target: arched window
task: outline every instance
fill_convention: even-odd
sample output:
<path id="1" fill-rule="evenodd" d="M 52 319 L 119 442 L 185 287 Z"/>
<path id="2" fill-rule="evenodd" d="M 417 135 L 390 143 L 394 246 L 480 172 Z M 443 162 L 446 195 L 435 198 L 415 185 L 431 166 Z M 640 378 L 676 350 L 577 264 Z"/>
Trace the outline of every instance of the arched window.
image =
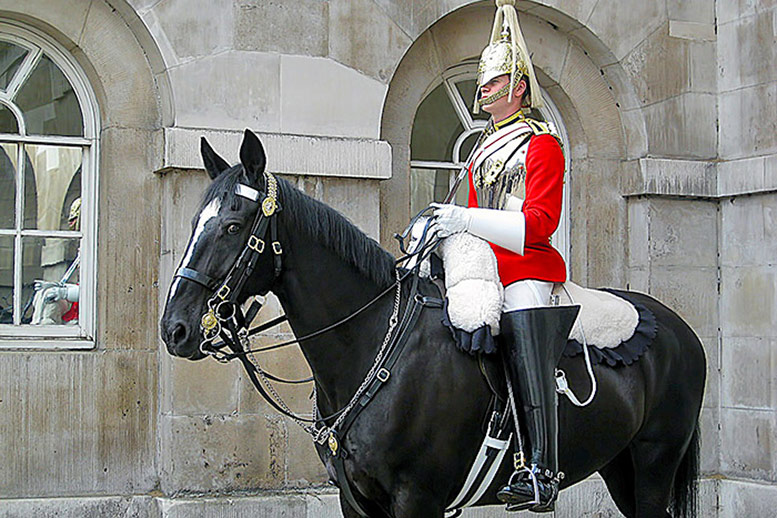
<path id="1" fill-rule="evenodd" d="M 413 215 L 433 201 L 442 201 L 453 184 L 457 175 L 475 144 L 479 134 L 485 126 L 489 115 L 483 112 L 474 116 L 471 111 L 476 90 L 477 62 L 466 62 L 444 71 L 439 82 L 430 87 L 416 111 L 411 136 L 410 207 Z M 569 159 L 567 134 L 558 111 L 547 93 L 543 91 L 546 107 L 533 111 L 530 116 L 539 120 L 553 122 L 560 134 L 565 152 L 566 169 L 569 170 Z M 568 228 L 568 191 L 565 186 L 561 220 L 558 229 L 552 238 L 554 246 L 560 251 L 569 265 Z M 455 202 L 460 205 L 467 205 L 468 183 L 463 181 L 456 193 Z"/>
<path id="2" fill-rule="evenodd" d="M 95 304 L 95 265 L 98 117 L 94 96 L 82 72 L 70 55 L 60 46 L 36 31 L 10 22 L 0 22 L 0 345 L 18 347 L 93 347 Z"/>

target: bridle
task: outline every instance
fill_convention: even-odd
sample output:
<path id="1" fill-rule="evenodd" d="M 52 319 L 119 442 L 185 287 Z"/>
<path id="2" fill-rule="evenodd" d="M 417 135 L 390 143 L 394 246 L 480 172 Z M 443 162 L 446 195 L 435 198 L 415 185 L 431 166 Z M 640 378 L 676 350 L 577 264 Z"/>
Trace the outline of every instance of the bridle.
<path id="1" fill-rule="evenodd" d="M 250 234 L 243 249 L 224 279 L 220 281 L 192 268 L 184 267 L 179 268 L 174 277 L 188 280 L 197 283 L 214 294 L 207 301 L 207 311 L 201 316 L 200 323 L 203 339 L 199 347 L 200 351 L 222 362 L 230 361 L 226 354 L 220 350 L 225 344 L 235 346 L 234 341 L 239 335 L 248 338 L 246 324 L 251 322 L 261 308 L 261 303 L 255 300 L 244 314 L 238 300 L 245 284 L 252 275 L 261 256 L 268 248 L 266 238 L 269 228 L 270 238 L 270 246 L 274 259 L 273 282 L 280 276 L 282 269 L 282 258 L 283 250 L 277 236 L 277 215 L 282 209 L 278 199 L 278 180 L 270 173 L 265 172 L 264 177 L 267 192 L 261 192 L 247 185 L 238 183 L 235 188 L 235 194 L 256 203 L 262 200 L 253 222 Z M 219 336 L 223 341 L 220 347 L 214 347 L 214 342 Z"/>

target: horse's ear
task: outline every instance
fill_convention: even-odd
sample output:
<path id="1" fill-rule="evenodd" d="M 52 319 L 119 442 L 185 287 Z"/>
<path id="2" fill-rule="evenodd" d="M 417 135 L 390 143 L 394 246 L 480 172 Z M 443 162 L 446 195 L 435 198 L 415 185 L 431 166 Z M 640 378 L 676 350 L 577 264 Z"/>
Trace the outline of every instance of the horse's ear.
<path id="1" fill-rule="evenodd" d="M 204 137 L 201 137 L 201 144 L 200 148 L 203 161 L 206 170 L 210 178 L 214 179 L 230 167 L 228 163 L 215 152 Z"/>
<path id="2" fill-rule="evenodd" d="M 256 135 L 250 130 L 246 128 L 240 151 L 240 160 L 242 164 L 249 184 L 254 185 L 258 185 L 266 165 L 266 156 L 262 144 Z"/>

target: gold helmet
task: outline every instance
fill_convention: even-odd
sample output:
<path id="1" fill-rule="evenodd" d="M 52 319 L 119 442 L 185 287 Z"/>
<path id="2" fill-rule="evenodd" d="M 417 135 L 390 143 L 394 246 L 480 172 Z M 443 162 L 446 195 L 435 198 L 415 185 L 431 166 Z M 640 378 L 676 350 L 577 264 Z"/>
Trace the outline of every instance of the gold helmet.
<path id="1" fill-rule="evenodd" d="M 478 81 L 473 111 L 478 114 L 480 106 L 491 103 L 501 97 L 507 95 L 510 102 L 516 85 L 522 77 L 527 76 L 529 89 L 531 93 L 531 104 L 527 108 L 537 108 L 544 106 L 529 53 L 518 22 L 517 13 L 514 6 L 516 0 L 496 0 L 497 11 L 495 17 L 489 45 L 482 52 L 478 68 Z M 480 99 L 480 88 L 493 78 L 506 74 L 510 76 L 510 85 L 485 99 Z"/>
<path id="2" fill-rule="evenodd" d="M 78 197 L 71 203 L 68 216 L 68 223 L 71 228 L 75 230 L 80 230 L 81 199 L 82 198 Z"/>

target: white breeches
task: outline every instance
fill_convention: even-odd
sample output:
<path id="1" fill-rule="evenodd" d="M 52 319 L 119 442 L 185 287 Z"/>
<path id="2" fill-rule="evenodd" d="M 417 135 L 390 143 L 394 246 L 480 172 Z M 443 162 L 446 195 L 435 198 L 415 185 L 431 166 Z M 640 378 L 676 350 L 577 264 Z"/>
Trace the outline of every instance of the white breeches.
<path id="1" fill-rule="evenodd" d="M 504 290 L 504 299 L 502 312 L 514 311 L 517 310 L 550 305 L 550 299 L 554 283 L 545 281 L 533 280 L 521 280 L 508 285 Z"/>

